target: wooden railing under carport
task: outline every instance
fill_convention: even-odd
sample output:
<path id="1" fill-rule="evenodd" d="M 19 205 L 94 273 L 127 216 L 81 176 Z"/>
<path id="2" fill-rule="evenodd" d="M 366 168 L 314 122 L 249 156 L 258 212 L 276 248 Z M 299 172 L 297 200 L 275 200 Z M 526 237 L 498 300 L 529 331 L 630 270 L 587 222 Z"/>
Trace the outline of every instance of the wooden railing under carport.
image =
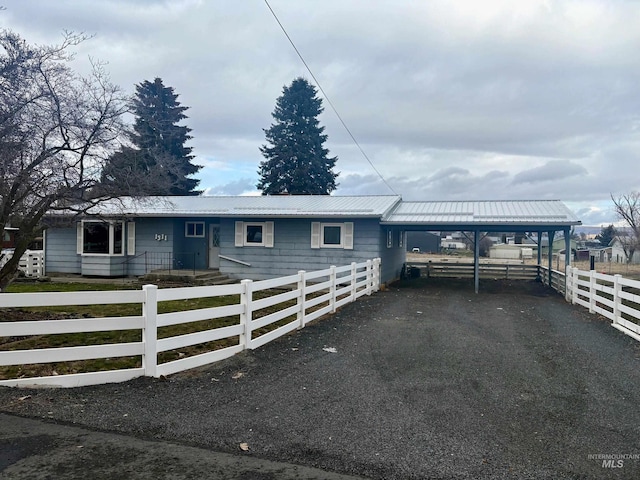
<path id="1" fill-rule="evenodd" d="M 405 267 L 406 277 L 413 277 L 440 278 L 468 278 L 473 279 L 475 267 L 473 263 L 422 262 L 407 262 Z M 516 264 L 498 264 L 494 263 L 486 264 L 479 264 L 479 274 L 481 279 L 504 279 L 533 280 L 539 277 L 538 265 Z"/>
<path id="2" fill-rule="evenodd" d="M 550 270 L 545 266 L 532 264 L 494 263 L 479 263 L 478 268 L 479 279 L 531 280 L 539 280 L 546 285 L 549 285 L 560 293 L 565 293 L 565 274 L 556 270 Z M 435 278 L 462 278 L 475 279 L 475 265 L 470 263 L 426 262 L 406 262 L 404 272 L 406 278 L 416 277 Z"/>

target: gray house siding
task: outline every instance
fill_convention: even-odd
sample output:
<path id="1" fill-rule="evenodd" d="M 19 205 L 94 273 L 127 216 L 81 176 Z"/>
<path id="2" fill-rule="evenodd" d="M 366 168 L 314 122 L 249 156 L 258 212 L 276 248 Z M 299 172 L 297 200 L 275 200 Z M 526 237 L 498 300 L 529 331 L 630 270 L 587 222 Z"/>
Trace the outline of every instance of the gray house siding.
<path id="1" fill-rule="evenodd" d="M 111 276 L 115 277 L 120 276 L 125 276 L 127 267 L 126 264 L 126 256 L 112 256 L 104 255 L 100 256 L 96 255 L 82 255 L 81 270 L 81 274 L 85 276 Z"/>
<path id="2" fill-rule="evenodd" d="M 126 275 L 131 276 L 142 276 L 150 270 L 165 268 L 173 268 L 174 236 L 174 224 L 177 220 L 170 218 L 136 218 L 135 223 L 136 234 L 135 237 L 135 255 L 131 256 L 127 256 L 127 270 Z"/>
<path id="3" fill-rule="evenodd" d="M 185 269 L 205 269 L 208 267 L 207 254 L 208 226 L 211 219 L 192 217 L 176 219 L 174 226 L 174 254 L 176 266 Z M 185 237 L 185 224 L 188 222 L 200 222 L 204 223 L 204 237 Z"/>
<path id="4" fill-rule="evenodd" d="M 82 255 L 77 253 L 77 235 L 76 226 L 65 228 L 52 228 L 47 230 L 45 249 L 45 265 L 47 274 L 61 273 L 76 274 L 91 276 L 137 276 L 145 274 L 148 269 L 159 268 L 172 262 L 173 254 L 174 224 L 178 220 L 166 218 L 143 218 L 135 220 L 135 255 L 127 255 L 128 231 L 129 224 L 125 221 L 125 236 L 124 255 Z"/>
<path id="5" fill-rule="evenodd" d="M 357 219 L 341 218 L 339 222 L 335 219 L 281 219 L 247 218 L 235 219 L 223 218 L 221 222 L 221 255 L 250 264 L 250 267 L 229 260 L 221 259 L 220 271 L 234 278 L 263 279 L 294 274 L 301 270 L 311 271 L 325 269 L 332 265 L 340 266 L 354 262 L 360 262 L 378 257 L 380 253 L 380 227 L 377 219 Z M 354 222 L 354 244 L 352 250 L 332 248 L 311 249 L 311 222 L 341 223 L 346 222 Z M 273 248 L 258 246 L 235 247 L 235 224 L 237 220 L 248 222 L 274 221 L 274 244 Z"/>
<path id="6" fill-rule="evenodd" d="M 50 228 L 46 230 L 45 237 L 45 271 L 47 274 L 56 273 L 77 274 L 81 274 L 81 261 L 82 257 L 76 253 L 76 228 L 74 226 L 67 228 Z"/>
<path id="7" fill-rule="evenodd" d="M 47 272 L 83 274 L 89 276 L 140 276 L 154 269 L 207 269 L 209 262 L 209 224 L 220 224 L 220 255 L 250 264 L 246 265 L 220 258 L 220 271 L 233 278 L 258 280 L 293 274 L 301 270 L 311 271 L 325 269 L 332 265 L 340 266 L 355 262 L 360 262 L 379 257 L 383 259 L 381 281 L 386 282 L 398 278 L 405 252 L 395 244 L 393 248 L 387 248 L 385 229 L 381 228 L 378 219 L 292 218 L 287 219 L 194 217 L 184 218 L 145 218 L 129 219 L 135 223 L 135 255 L 127 255 L 128 236 L 125 232 L 124 256 L 80 255 L 76 253 L 76 228 L 53 229 L 48 233 L 45 257 Z M 354 222 L 353 249 L 331 248 L 311 248 L 311 222 L 334 223 Z M 235 247 L 235 221 L 256 222 L 274 221 L 274 247 L 253 246 Z M 205 236 L 193 238 L 185 237 L 185 225 L 187 221 L 204 222 Z"/>
<path id="8" fill-rule="evenodd" d="M 193 269 L 202 270 L 208 268 L 209 225 L 219 223 L 218 218 L 190 217 L 184 218 L 139 218 L 135 220 L 136 228 L 136 256 L 129 259 L 128 275 L 140 276 L 152 270 L 161 269 Z M 204 222 L 204 237 L 186 237 L 185 232 L 185 222 Z"/>

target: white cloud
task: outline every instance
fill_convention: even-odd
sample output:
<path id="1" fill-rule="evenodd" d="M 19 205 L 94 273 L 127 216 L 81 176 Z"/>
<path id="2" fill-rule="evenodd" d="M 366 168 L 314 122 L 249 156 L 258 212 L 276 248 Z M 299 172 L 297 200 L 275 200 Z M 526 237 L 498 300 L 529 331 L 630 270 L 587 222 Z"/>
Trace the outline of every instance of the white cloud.
<path id="1" fill-rule="evenodd" d="M 636 53 L 640 50 L 640 3 L 602 0 L 460 1 L 452 0 L 408 1 L 327 0 L 313 3 L 290 0 L 270 0 L 274 10 L 371 161 L 398 193 L 409 199 L 559 198 L 566 201 L 586 221 L 615 221 L 610 212 L 610 194 L 638 189 L 636 172 L 640 142 L 640 96 L 636 95 L 640 68 Z M 146 0 L 142 2 L 61 0 L 5 0 L 7 10 L 0 12 L 0 25 L 15 30 L 31 42 L 48 43 L 59 41 L 64 28 L 96 35 L 79 47 L 75 68 L 87 70 L 89 56 L 106 61 L 113 80 L 132 93 L 135 84 L 158 77 L 175 90 L 187 111 L 196 161 L 206 167 L 200 171 L 201 187 L 210 192 L 255 193 L 261 145 L 281 88 L 298 75 L 310 77 L 263 2 L 226 2 Z M 325 113 L 321 116 L 332 155 L 338 155 L 339 193 L 391 193 L 355 147 L 325 100 Z"/>
<path id="2" fill-rule="evenodd" d="M 515 185 L 523 183 L 537 184 L 547 182 L 555 182 L 565 180 L 574 176 L 583 176 L 587 175 L 587 171 L 585 167 L 576 164 L 569 161 L 558 160 L 548 161 L 548 162 L 541 166 L 522 171 L 514 176 L 513 181 Z"/>

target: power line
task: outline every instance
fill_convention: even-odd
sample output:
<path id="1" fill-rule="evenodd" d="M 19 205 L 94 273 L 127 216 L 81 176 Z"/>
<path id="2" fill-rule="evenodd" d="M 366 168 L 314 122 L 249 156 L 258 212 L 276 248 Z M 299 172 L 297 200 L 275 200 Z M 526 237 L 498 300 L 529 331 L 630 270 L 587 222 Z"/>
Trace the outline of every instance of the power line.
<path id="1" fill-rule="evenodd" d="M 398 195 L 376 168 L 350 130 L 340 115 L 309 66 L 296 46 L 267 0 L 264 0 L 267 6 L 289 42 L 304 65 L 333 111 L 348 134 L 363 156 L 367 161 L 371 167 L 393 194 Z"/>

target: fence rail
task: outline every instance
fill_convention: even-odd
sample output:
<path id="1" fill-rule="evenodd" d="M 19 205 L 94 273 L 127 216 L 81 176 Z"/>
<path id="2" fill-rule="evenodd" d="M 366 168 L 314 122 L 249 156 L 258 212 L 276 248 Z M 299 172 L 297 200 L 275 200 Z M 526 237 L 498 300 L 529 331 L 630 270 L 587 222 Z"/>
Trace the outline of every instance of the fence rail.
<path id="1" fill-rule="evenodd" d="M 539 277 L 542 283 L 554 289 L 563 295 L 566 291 L 566 277 L 565 273 L 558 270 L 550 269 L 547 267 L 540 265 L 538 267 L 539 273 Z"/>
<path id="2" fill-rule="evenodd" d="M 566 299 L 572 303 L 580 305 L 588 309 L 590 313 L 598 313 L 612 321 L 612 326 L 640 342 L 640 281 L 624 278 L 620 274 L 612 275 L 600 273 L 594 270 L 585 271 L 572 267 L 568 267 L 566 278 L 567 287 L 565 294 Z"/>
<path id="3" fill-rule="evenodd" d="M 176 270 L 180 271 L 185 270 L 197 271 L 197 255 L 193 252 L 173 252 L 169 253 L 165 252 L 144 252 L 145 274 L 155 270 L 162 270 L 169 271 Z"/>
<path id="4" fill-rule="evenodd" d="M 474 263 L 423 262 L 410 262 L 406 264 L 408 270 L 418 269 L 421 276 L 436 278 L 474 278 Z M 521 279 L 525 280 L 538 278 L 539 273 L 537 265 L 517 264 L 500 264 L 493 263 L 489 264 L 479 264 L 479 270 L 480 278 L 491 279 L 497 278 L 514 279 Z M 410 276 L 413 273 L 409 271 Z"/>
<path id="5" fill-rule="evenodd" d="M 301 271 L 295 275 L 260 281 L 243 280 L 240 284 L 162 289 L 154 285 L 146 285 L 140 290 L 92 292 L 46 293 L 0 293 L 0 309 L 35 307 L 104 304 L 142 304 L 142 315 L 118 317 L 30 321 L 0 321 L 0 337 L 21 337 L 25 336 L 104 331 L 136 330 L 140 332 L 139 341 L 97 345 L 86 345 L 41 349 L 0 351 L 0 366 L 58 362 L 119 357 L 139 357 L 142 367 L 62 375 L 0 380 L 0 386 L 30 386 L 43 385 L 69 387 L 125 381 L 140 376 L 160 377 L 215 362 L 231 356 L 245 349 L 255 349 L 328 313 L 335 312 L 339 307 L 378 290 L 380 283 L 380 258 L 363 262 L 311 272 Z M 228 305 L 158 314 L 158 302 L 223 296 L 237 296 L 238 302 Z M 158 339 L 159 328 L 235 316 L 238 320 L 236 324 Z M 205 343 L 229 338 L 233 345 L 171 361 L 159 362 L 159 353 Z M 266 333 L 257 332 L 265 327 L 270 327 Z M 265 309 L 270 311 L 266 314 L 258 314 Z"/>

